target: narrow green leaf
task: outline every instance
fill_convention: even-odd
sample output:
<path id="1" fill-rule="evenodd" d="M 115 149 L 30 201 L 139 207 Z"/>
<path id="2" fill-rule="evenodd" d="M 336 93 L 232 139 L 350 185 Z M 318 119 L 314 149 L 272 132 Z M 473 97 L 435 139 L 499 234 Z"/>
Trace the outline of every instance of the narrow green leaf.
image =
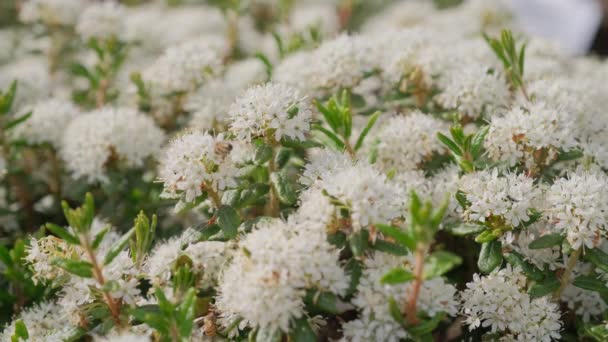
<path id="1" fill-rule="evenodd" d="M 297 201 L 297 195 L 292 186 L 284 175 L 280 172 L 276 172 L 271 175 L 271 181 L 273 186 L 276 191 L 280 201 L 285 204 L 290 205 L 294 205 Z"/>
<path id="2" fill-rule="evenodd" d="M 425 320 L 414 326 L 408 327 L 407 330 L 411 335 L 416 337 L 423 336 L 429 334 L 436 329 L 440 322 L 444 319 L 446 315 L 444 312 L 440 312 L 430 319 L 429 320 Z"/>
<path id="3" fill-rule="evenodd" d="M 325 120 L 329 125 L 334 132 L 337 132 L 338 128 L 340 125 L 340 119 L 337 114 L 336 111 L 334 111 L 326 107 L 318 101 L 315 101 L 317 108 L 321 113 L 325 119 Z"/>
<path id="4" fill-rule="evenodd" d="M 0 246 L 0 262 L 1 262 L 7 267 L 12 267 L 14 264 L 9 251 L 5 246 L 1 245 Z"/>
<path id="5" fill-rule="evenodd" d="M 349 238 L 349 244 L 352 252 L 355 257 L 361 257 L 369 247 L 369 234 L 367 230 L 362 229 L 358 232 L 353 233 Z"/>
<path id="6" fill-rule="evenodd" d="M 548 234 L 540 237 L 531 242 L 528 247 L 531 249 L 542 249 L 552 247 L 558 245 L 560 245 L 564 239 L 564 236 L 563 236 L 559 234 Z"/>
<path id="7" fill-rule="evenodd" d="M 241 223 L 241 219 L 237 211 L 233 208 L 229 206 L 224 205 L 219 208 L 216 214 L 217 219 L 216 223 L 221 229 L 225 236 L 231 239 L 235 238 L 237 236 L 238 228 Z"/>
<path id="8" fill-rule="evenodd" d="M 93 278 L 93 265 L 89 262 L 77 260 L 68 259 L 64 258 L 55 258 L 52 263 L 54 265 L 63 269 L 72 274 L 85 278 Z"/>
<path id="9" fill-rule="evenodd" d="M 92 250 L 96 250 L 99 246 L 103 240 L 105 236 L 109 231 L 111 227 L 109 225 L 104 228 L 98 233 L 94 236 L 93 242 L 91 246 L 94 249 Z"/>
<path id="10" fill-rule="evenodd" d="M 259 59 L 264 65 L 267 76 L 267 80 L 269 80 L 272 78 L 273 70 L 273 66 L 268 57 L 264 54 L 260 52 L 259 52 L 255 54 L 255 57 Z"/>
<path id="11" fill-rule="evenodd" d="M 450 133 L 452 137 L 454 142 L 455 142 L 460 146 L 464 146 L 466 138 L 465 137 L 462 126 L 459 124 L 450 127 Z"/>
<path id="12" fill-rule="evenodd" d="M 524 69 L 525 53 L 527 45 L 524 43 L 521 48 L 518 65 L 519 65 L 519 73 L 522 78 L 524 74 Z"/>
<path id="13" fill-rule="evenodd" d="M 501 242 L 497 240 L 493 240 L 482 244 L 481 251 L 479 255 L 477 264 L 480 271 L 486 274 L 491 272 L 502 264 L 503 259 L 502 252 L 502 246 Z"/>
<path id="14" fill-rule="evenodd" d="M 304 300 L 306 304 L 310 305 L 326 313 L 335 314 L 339 314 L 340 310 L 338 309 L 337 304 L 339 300 L 336 295 L 330 292 L 321 291 L 315 290 L 308 290 Z"/>
<path id="15" fill-rule="evenodd" d="M 27 340 L 29 337 L 28 329 L 23 321 L 24 320 L 18 319 L 15 323 L 14 333 L 12 338 L 16 336 L 18 342 L 19 339 Z"/>
<path id="16" fill-rule="evenodd" d="M 194 288 L 190 288 L 186 293 L 183 299 L 181 304 L 177 307 L 178 313 L 177 322 L 179 326 L 179 330 L 180 334 L 183 338 L 190 338 L 194 324 L 195 313 L 196 291 Z"/>
<path id="17" fill-rule="evenodd" d="M 561 284 L 559 280 L 554 276 L 539 282 L 535 283 L 529 288 L 528 293 L 532 298 L 537 298 L 553 293 L 558 290 Z"/>
<path id="18" fill-rule="evenodd" d="M 376 239 L 372 247 L 375 250 L 386 253 L 399 256 L 404 256 L 409 254 L 409 250 L 406 247 L 393 243 L 380 239 Z"/>
<path id="19" fill-rule="evenodd" d="M 540 281 L 545 277 L 542 271 L 526 261 L 522 255 L 513 251 L 503 256 L 505 259 L 511 266 L 521 268 L 528 278 L 535 281 Z"/>
<path id="20" fill-rule="evenodd" d="M 12 120 L 5 124 L 4 128 L 6 131 L 10 130 L 15 127 L 24 122 L 31 117 L 32 113 L 31 111 L 19 117 Z"/>
<path id="21" fill-rule="evenodd" d="M 104 258 L 104 265 L 108 265 L 124 250 L 132 236 L 133 236 L 135 232 L 135 228 L 132 228 L 119 239 L 109 250 L 106 254 Z"/>
<path id="22" fill-rule="evenodd" d="M 450 252 L 444 251 L 436 251 L 428 256 L 425 261 L 423 276 L 424 279 L 429 279 L 437 277 L 442 275 L 448 272 L 462 263 L 462 258 L 459 256 Z"/>
<path id="23" fill-rule="evenodd" d="M 485 226 L 473 223 L 462 223 L 454 226 L 448 227 L 447 230 L 454 235 L 459 236 L 464 236 L 479 233 L 485 230 L 486 228 Z"/>
<path id="24" fill-rule="evenodd" d="M 475 241 L 475 242 L 480 243 L 486 243 L 497 239 L 497 236 L 490 230 L 486 230 L 476 236 Z"/>
<path id="25" fill-rule="evenodd" d="M 400 267 L 396 267 L 391 270 L 385 274 L 381 277 L 380 282 L 382 284 L 394 285 L 408 282 L 416 278 L 411 272 L 410 272 Z"/>
<path id="26" fill-rule="evenodd" d="M 17 87 L 17 79 L 12 81 L 8 91 L 4 94 L 0 91 L 0 115 L 3 115 L 8 113 L 11 109 L 16 95 Z"/>
<path id="27" fill-rule="evenodd" d="M 578 159 L 584 156 L 584 153 L 580 150 L 575 149 L 565 152 L 560 152 L 558 155 L 557 160 L 560 161 L 568 161 Z"/>
<path id="28" fill-rule="evenodd" d="M 273 148 L 270 146 L 266 144 L 260 144 L 256 149 L 254 153 L 253 160 L 253 162 L 259 165 L 264 163 L 271 159 L 273 154 Z"/>
<path id="29" fill-rule="evenodd" d="M 336 135 L 322 126 L 317 124 L 313 124 L 312 126 L 313 130 L 316 130 L 322 133 L 330 139 L 335 145 L 338 149 L 343 150 L 345 147 L 344 142 Z"/>
<path id="30" fill-rule="evenodd" d="M 446 136 L 440 132 L 437 132 L 437 136 L 438 140 L 451 150 L 456 156 L 462 156 L 463 154 L 462 150 L 461 149 L 456 143 Z"/>
<path id="31" fill-rule="evenodd" d="M 367 123 L 367 124 L 360 134 L 356 142 L 355 147 L 355 151 L 359 150 L 361 148 L 366 137 L 376 122 L 381 113 L 377 111 L 370 117 Z"/>
<path id="32" fill-rule="evenodd" d="M 583 275 L 574 279 L 573 284 L 575 286 L 586 290 L 605 293 L 608 291 L 608 289 L 605 284 L 605 282 L 592 275 Z"/>
<path id="33" fill-rule="evenodd" d="M 384 235 L 393 239 L 401 245 L 407 248 L 412 251 L 416 248 L 416 243 L 414 239 L 411 235 L 399 228 L 393 226 L 381 224 L 375 224 L 376 229 L 383 233 Z"/>
<path id="34" fill-rule="evenodd" d="M 485 139 L 489 131 L 489 126 L 484 126 L 474 134 L 474 135 L 471 142 L 471 154 L 476 160 L 479 156 L 482 150 Z"/>
<path id="35" fill-rule="evenodd" d="M 295 325 L 290 334 L 290 336 L 293 342 L 317 342 L 317 337 L 310 325 L 306 317 L 302 317 L 302 318 L 295 320 Z"/>
<path id="36" fill-rule="evenodd" d="M 74 245 L 80 245 L 80 243 L 79 239 L 64 228 L 59 226 L 52 223 L 47 223 L 45 226 L 47 230 L 48 230 L 62 239 L 68 243 Z"/>
<path id="37" fill-rule="evenodd" d="M 389 310 L 390 313 L 392 318 L 398 323 L 402 326 L 404 327 L 406 326 L 406 322 L 400 309 L 398 304 L 395 299 L 391 296 L 388 300 Z"/>
<path id="38" fill-rule="evenodd" d="M 608 272 L 608 254 L 604 252 L 598 248 L 593 248 L 595 249 L 587 249 L 585 252 L 585 259 L 591 262 L 597 267 L 601 269 L 606 272 Z"/>

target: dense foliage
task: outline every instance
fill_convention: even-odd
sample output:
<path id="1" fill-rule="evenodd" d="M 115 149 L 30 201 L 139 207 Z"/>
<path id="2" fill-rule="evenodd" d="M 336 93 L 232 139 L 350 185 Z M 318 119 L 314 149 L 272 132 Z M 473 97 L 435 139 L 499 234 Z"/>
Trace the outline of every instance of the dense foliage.
<path id="1" fill-rule="evenodd" d="M 0 41 L 0 341 L 470 341 L 607 341 L 608 327 L 604 321 L 608 306 L 608 115 L 608 63 L 591 57 L 568 58 L 552 43 L 521 33 L 503 1 L 471 0 L 449 7 L 449 1 L 277 0 L 106 2 L 78 0 L 23 0 L 4 5 Z"/>

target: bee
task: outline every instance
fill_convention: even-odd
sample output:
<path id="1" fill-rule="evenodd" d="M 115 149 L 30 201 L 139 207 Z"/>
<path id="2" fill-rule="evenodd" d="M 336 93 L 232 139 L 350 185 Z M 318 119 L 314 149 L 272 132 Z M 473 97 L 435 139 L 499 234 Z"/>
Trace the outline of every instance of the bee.
<path id="1" fill-rule="evenodd" d="M 215 144 L 214 149 L 215 154 L 222 159 L 223 159 L 232 151 L 233 147 L 231 143 L 224 141 L 220 141 Z"/>

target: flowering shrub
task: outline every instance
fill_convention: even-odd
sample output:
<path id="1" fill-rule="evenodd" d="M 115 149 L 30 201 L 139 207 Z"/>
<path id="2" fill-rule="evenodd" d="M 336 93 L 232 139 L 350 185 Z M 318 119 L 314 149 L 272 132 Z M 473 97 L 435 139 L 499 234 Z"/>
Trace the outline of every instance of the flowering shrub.
<path id="1" fill-rule="evenodd" d="M 158 1 L 137 5 L 140 1 L 23 0 L 15 14 L 21 22 L 0 30 L 0 341 L 466 341 L 509 341 L 608 340 L 608 242 L 608 122 L 607 63 L 591 57 L 568 58 L 549 42 L 522 34 L 502 1 L 469 0 L 455 7 L 436 6 L 430 1 L 313 1 L 248 0 L 234 1 Z"/>

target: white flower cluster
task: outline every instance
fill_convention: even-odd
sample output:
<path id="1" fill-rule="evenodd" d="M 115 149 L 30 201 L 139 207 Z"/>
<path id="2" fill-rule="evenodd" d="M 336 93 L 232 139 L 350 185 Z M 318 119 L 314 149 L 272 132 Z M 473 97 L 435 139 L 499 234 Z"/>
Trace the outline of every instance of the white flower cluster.
<path id="1" fill-rule="evenodd" d="M 481 338 L 505 341 L 551 341 L 604 327 L 606 310 L 608 231 L 608 104 L 608 62 L 598 58 L 568 57 L 551 43 L 522 33 L 504 1 L 466 0 L 460 5 L 441 10 L 428 0 L 389 1 L 249 0 L 234 7 L 230 1 L 160 1 L 22 0 L 17 7 L 20 24 L 0 27 L 0 109 L 11 108 L 0 116 L 0 280 L 13 302 L 0 300 L 0 342 L 13 340 L 23 321 L 32 341 L 65 341 L 80 333 L 81 339 L 102 341 L 213 340 L 333 340 L 346 342 Z M 88 242 L 77 228 L 59 228 L 88 220 L 89 211 L 64 209 L 78 202 L 86 191 L 97 207 Z M 495 44 L 519 54 L 526 45 L 522 69 L 505 66 Z M 9 89 L 15 80 L 18 88 L 13 100 Z M 490 48 L 487 38 L 501 37 Z"/>
<path id="2" fill-rule="evenodd" d="M 546 297 L 532 299 L 525 291 L 526 277 L 522 274 L 520 269 L 513 269 L 509 266 L 506 268 L 482 277 L 476 274 L 472 282 L 467 284 L 467 288 L 462 292 L 463 306 L 462 311 L 466 317 L 466 324 L 472 329 L 483 327 L 489 327 L 492 332 L 504 332 L 506 340 L 545 341 L 551 341 L 560 339 L 561 322 L 559 309 L 557 304 L 553 303 Z"/>
<path id="3" fill-rule="evenodd" d="M 159 179 L 164 182 L 164 193 L 167 197 L 176 198 L 182 198 L 187 202 L 192 202 L 204 192 L 221 190 L 234 183 L 235 168 L 227 154 L 231 151 L 231 143 L 224 140 L 222 136 L 214 137 L 205 133 L 188 133 L 177 138 L 169 145 L 160 161 L 159 172 Z"/>
<path id="4" fill-rule="evenodd" d="M 265 85 L 255 86 L 249 89 L 233 103 L 230 109 L 231 120 L 230 129 L 239 139 L 249 140 L 253 137 L 269 135 L 278 141 L 285 137 L 296 140 L 305 140 L 305 134 L 309 131 L 312 113 L 309 101 L 298 90 L 279 83 L 270 83 Z"/>
<path id="5" fill-rule="evenodd" d="M 64 127 L 68 126 L 72 120 L 79 116 L 80 111 L 72 102 L 55 98 L 41 101 L 30 107 L 26 105 L 22 115 L 31 112 L 31 116 L 22 124 L 16 127 L 12 132 L 14 139 L 23 139 L 32 144 L 38 144 L 47 143 L 56 148 L 60 148 L 63 135 L 63 131 Z"/>
<path id="6" fill-rule="evenodd" d="M 470 207 L 463 213 L 468 220 L 484 222 L 492 217 L 498 217 L 503 218 L 506 223 L 515 227 L 530 220 L 531 209 L 539 208 L 540 191 L 535 185 L 533 179 L 522 174 L 507 173 L 503 178 L 498 175 L 498 170 L 494 169 L 492 172 L 483 171 L 467 175 L 461 179 L 461 183 L 460 190 L 464 192 L 467 200 L 470 202 Z"/>
<path id="7" fill-rule="evenodd" d="M 583 172 L 579 171 L 571 173 L 565 178 L 557 179 L 547 192 L 546 197 L 547 207 L 545 211 L 550 222 L 552 231 L 565 235 L 569 243 L 575 248 L 581 247 L 594 248 L 605 238 L 608 216 L 608 179 L 603 172 Z"/>
<path id="8" fill-rule="evenodd" d="M 387 304 L 389 298 L 394 298 L 400 308 L 406 303 L 412 289 L 412 283 L 390 286 L 381 284 L 380 279 L 390 270 L 396 267 L 403 267 L 411 271 L 413 259 L 409 257 L 397 257 L 378 253 L 365 260 L 365 267 L 355 296 L 352 302 L 360 311 L 360 318 L 343 324 L 344 341 L 388 341 L 395 342 L 410 337 L 392 317 Z M 454 317 L 457 313 L 459 305 L 456 296 L 457 290 L 453 285 L 447 284 L 442 278 L 435 278 L 423 282 L 418 299 L 420 310 L 431 316 L 442 312 Z"/>
<path id="9" fill-rule="evenodd" d="M 164 134 L 149 117 L 130 108 L 117 107 L 117 108 L 106 107 L 78 116 L 71 121 L 64 132 L 60 150 L 60 155 L 75 178 L 86 177 L 90 182 L 108 180 L 106 172 L 108 164 L 117 162 L 132 167 L 142 166 L 146 158 L 157 153 L 164 140 Z"/>
<path id="10" fill-rule="evenodd" d="M 228 326 L 237 319 L 244 319 L 239 325 L 240 329 L 248 326 L 254 328 L 258 327 L 263 329 L 289 331 L 291 321 L 305 315 L 303 299 L 307 289 L 325 290 L 344 295 L 349 283 L 348 277 L 339 264 L 339 251 L 329 244 L 322 234 L 305 234 L 284 222 L 278 220 L 263 224 L 245 237 L 240 243 L 240 251 L 222 273 L 218 289 L 219 293 L 216 304 L 217 309 L 222 313 L 223 326 Z"/>
<path id="11" fill-rule="evenodd" d="M 77 32 L 85 41 L 94 38 L 101 39 L 118 38 L 125 31 L 125 9 L 119 3 L 110 1 L 99 3 L 94 3 L 89 6 L 83 11 L 78 20 L 76 27 Z"/>

